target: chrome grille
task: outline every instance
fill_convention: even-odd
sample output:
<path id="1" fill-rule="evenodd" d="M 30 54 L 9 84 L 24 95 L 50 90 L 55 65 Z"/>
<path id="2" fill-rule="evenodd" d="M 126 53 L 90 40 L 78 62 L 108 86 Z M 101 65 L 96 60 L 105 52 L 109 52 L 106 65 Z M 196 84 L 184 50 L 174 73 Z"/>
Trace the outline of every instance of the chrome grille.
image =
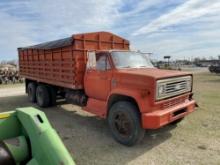
<path id="1" fill-rule="evenodd" d="M 166 84 L 166 90 L 165 88 L 166 92 L 166 93 L 170 93 L 179 91 L 184 90 L 187 88 L 187 82 L 185 81 L 179 81 L 181 82 L 170 83 Z"/>
<path id="2" fill-rule="evenodd" d="M 191 91 L 192 77 L 190 76 L 182 76 L 184 77 L 171 78 L 160 80 L 157 81 L 157 100 L 166 98 L 179 95 L 183 93 L 185 93 Z"/>

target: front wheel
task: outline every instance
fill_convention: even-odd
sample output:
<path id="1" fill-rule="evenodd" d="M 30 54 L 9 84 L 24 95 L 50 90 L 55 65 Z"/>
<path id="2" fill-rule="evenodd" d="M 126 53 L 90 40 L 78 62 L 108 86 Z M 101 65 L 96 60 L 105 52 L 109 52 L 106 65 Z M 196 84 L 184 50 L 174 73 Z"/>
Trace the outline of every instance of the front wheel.
<path id="1" fill-rule="evenodd" d="M 112 134 L 115 140 L 124 145 L 131 146 L 137 143 L 143 139 L 145 132 L 141 125 L 140 116 L 138 109 L 135 105 L 129 102 L 125 101 L 122 101 L 115 103 L 110 109 L 108 117 L 108 123 Z"/>

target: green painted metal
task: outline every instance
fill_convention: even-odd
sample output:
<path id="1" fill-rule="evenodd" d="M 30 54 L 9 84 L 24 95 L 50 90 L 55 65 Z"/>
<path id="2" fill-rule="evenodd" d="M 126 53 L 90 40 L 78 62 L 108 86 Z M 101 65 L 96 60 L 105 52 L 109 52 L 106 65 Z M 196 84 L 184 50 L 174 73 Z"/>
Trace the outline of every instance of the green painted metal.
<path id="1" fill-rule="evenodd" d="M 28 159 L 30 155 L 29 154 L 28 144 L 26 138 L 23 136 L 19 136 L 19 137 L 8 139 L 7 139 L 3 141 L 4 143 L 7 147 L 15 161 L 16 162 L 23 162 L 21 161 L 26 160 Z"/>
<path id="2" fill-rule="evenodd" d="M 49 122 L 44 113 L 32 107 L 26 108 L 19 108 L 14 112 L 10 113 L 10 116 L 6 118 L 2 118 L 0 113 L 0 141 L 5 141 L 6 145 L 11 152 L 13 156 L 14 160 L 16 160 L 17 165 L 20 165 L 21 158 L 24 160 L 27 155 L 27 150 L 25 144 L 27 144 L 26 140 L 28 139 L 30 144 L 29 148 L 32 149 L 28 153 L 32 153 L 30 154 L 28 163 L 25 165 L 75 165 L 75 164 L 69 153 L 65 147 L 63 143 L 56 132 L 51 126 Z M 18 139 L 17 147 L 13 146 L 17 144 L 6 143 L 9 142 L 5 139 Z"/>
<path id="3" fill-rule="evenodd" d="M 10 138 L 19 136 L 21 133 L 21 128 L 22 128 L 21 124 L 18 119 L 16 115 L 16 112 L 9 112 L 10 117 L 4 118 L 0 118 L 0 141 L 2 141 L 2 140 Z M 3 113 L 3 116 L 5 116 L 5 113 Z M 2 112 L 1 115 L 2 117 Z"/>

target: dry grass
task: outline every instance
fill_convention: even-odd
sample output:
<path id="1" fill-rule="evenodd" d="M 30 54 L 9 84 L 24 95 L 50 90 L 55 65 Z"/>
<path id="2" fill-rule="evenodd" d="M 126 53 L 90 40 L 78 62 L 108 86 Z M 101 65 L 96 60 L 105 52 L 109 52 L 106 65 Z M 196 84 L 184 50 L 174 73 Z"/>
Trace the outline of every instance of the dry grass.
<path id="1" fill-rule="evenodd" d="M 7 88 L 14 88 L 22 86 L 24 86 L 24 84 L 22 83 L 16 83 L 14 84 L 10 83 L 8 84 L 0 84 L 0 89 Z"/>
<path id="2" fill-rule="evenodd" d="M 126 147 L 119 144 L 112 139 L 105 121 L 97 118 L 96 117 L 85 112 L 81 111 L 79 107 L 67 104 L 59 105 L 53 108 L 43 109 L 54 127 L 57 129 L 65 144 L 73 156 L 78 165 L 122 165 L 126 164 L 133 165 L 183 165 L 187 164 L 196 165 L 205 165 L 209 164 L 216 165 L 220 165 L 220 81 L 220 76 L 207 73 L 201 73 L 199 74 L 195 74 L 194 78 L 195 82 L 194 87 L 195 97 L 200 107 L 198 110 L 189 116 L 176 127 L 168 126 L 158 130 L 152 131 L 147 131 L 143 142 L 133 147 Z M 18 107 L 31 106 L 23 92 L 20 96 L 0 97 L 0 111 L 12 110 Z M 16 88 L 8 88 L 8 90 L 16 90 Z M 0 95 L 2 95 L 1 90 L 0 91 Z"/>

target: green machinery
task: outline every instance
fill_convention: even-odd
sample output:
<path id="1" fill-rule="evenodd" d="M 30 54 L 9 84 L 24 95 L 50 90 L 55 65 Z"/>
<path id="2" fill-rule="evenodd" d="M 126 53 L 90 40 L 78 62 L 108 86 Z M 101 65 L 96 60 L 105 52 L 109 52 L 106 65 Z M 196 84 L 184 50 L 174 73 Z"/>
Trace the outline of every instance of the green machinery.
<path id="1" fill-rule="evenodd" d="M 56 132 L 51 126 L 44 113 L 34 108 L 20 108 L 15 111 L 3 113 L 0 113 L 0 165 L 76 165 L 65 147 L 63 143 Z"/>

